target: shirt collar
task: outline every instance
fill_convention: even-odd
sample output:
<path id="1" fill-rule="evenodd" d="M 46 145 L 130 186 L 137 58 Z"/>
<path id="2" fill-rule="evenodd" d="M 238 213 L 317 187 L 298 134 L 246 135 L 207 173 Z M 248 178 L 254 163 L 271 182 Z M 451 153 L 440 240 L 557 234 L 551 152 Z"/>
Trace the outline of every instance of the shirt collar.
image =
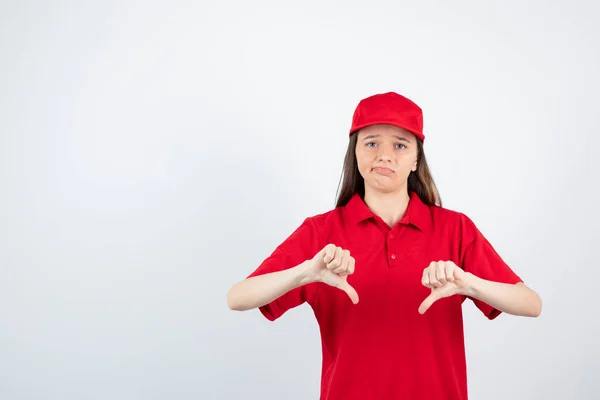
<path id="1" fill-rule="evenodd" d="M 409 224 L 413 225 L 423 232 L 427 232 L 431 227 L 431 216 L 429 207 L 424 203 L 415 192 L 411 192 L 408 206 L 406 212 L 399 222 L 403 224 Z M 346 205 L 345 209 L 347 217 L 352 223 L 356 224 L 368 219 L 376 217 L 376 216 L 368 207 L 358 193 L 355 193 Z"/>

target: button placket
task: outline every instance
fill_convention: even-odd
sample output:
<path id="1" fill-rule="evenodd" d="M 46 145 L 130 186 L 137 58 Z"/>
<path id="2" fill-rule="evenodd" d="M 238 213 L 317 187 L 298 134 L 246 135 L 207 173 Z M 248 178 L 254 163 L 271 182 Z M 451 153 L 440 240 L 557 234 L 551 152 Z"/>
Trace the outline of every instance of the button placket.
<path id="1" fill-rule="evenodd" d="M 395 234 L 392 229 L 388 234 L 388 250 L 389 260 L 390 264 L 394 264 L 394 260 L 396 260 L 397 256 L 395 250 L 396 252 L 396 247 L 393 242 L 394 237 L 395 239 Z"/>

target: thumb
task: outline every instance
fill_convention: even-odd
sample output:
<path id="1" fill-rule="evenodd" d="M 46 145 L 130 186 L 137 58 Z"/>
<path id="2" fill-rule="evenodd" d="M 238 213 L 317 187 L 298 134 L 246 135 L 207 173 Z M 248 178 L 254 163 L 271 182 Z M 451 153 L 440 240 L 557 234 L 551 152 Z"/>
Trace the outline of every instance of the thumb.
<path id="1" fill-rule="evenodd" d="M 421 304 L 418 310 L 420 314 L 424 314 L 431 306 L 434 302 L 440 299 L 440 297 L 437 293 L 432 291 L 432 292 Z"/>
<path id="2" fill-rule="evenodd" d="M 359 298 L 357 293 L 355 289 L 345 280 L 343 280 L 338 287 L 338 289 L 343 290 L 350 298 L 353 304 L 357 304 L 359 302 Z"/>

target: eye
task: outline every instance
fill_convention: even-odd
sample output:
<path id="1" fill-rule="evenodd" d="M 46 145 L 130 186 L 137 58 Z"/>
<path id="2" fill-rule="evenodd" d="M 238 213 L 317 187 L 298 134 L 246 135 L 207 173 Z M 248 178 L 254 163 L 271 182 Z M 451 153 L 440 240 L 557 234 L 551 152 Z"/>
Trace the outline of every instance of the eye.
<path id="1" fill-rule="evenodd" d="M 397 148 L 401 148 L 402 149 L 407 147 L 403 144 L 401 143 L 397 143 L 399 144 L 396 144 Z"/>
<path id="2" fill-rule="evenodd" d="M 373 147 L 377 144 L 374 142 L 367 142 L 366 145 L 368 147 Z"/>

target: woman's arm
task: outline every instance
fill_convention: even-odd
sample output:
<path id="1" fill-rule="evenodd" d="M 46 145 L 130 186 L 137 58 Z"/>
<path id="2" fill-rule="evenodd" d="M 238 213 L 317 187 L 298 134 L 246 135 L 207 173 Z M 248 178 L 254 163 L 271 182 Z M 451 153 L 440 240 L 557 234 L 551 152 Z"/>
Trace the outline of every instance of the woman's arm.
<path id="1" fill-rule="evenodd" d="M 238 283 L 231 287 L 227 294 L 227 300 L 228 306 L 231 310 L 242 311 L 260 307 L 269 303 L 291 290 L 310 282 L 309 266 L 306 261 L 294 267 L 280 271 L 252 277 L 246 279 Z"/>
<path id="2" fill-rule="evenodd" d="M 432 262 L 423 272 L 422 284 L 431 289 L 431 294 L 424 300 L 419 308 L 421 314 L 425 313 L 437 300 L 457 294 L 461 294 L 479 300 L 500 311 L 509 314 L 520 316 L 538 317 L 541 312 L 542 304 L 540 296 L 534 291 L 521 282 L 514 284 L 496 282 L 478 277 L 472 273 L 466 272 L 451 261 Z"/>
<path id="3" fill-rule="evenodd" d="M 533 290 L 521 282 L 516 284 L 508 284 L 490 281 L 478 277 L 470 273 L 466 273 L 467 277 L 468 286 L 464 294 L 468 296 L 482 301 L 499 310 L 508 314 L 520 316 L 537 317 L 541 314 L 542 304 L 540 296 Z"/>
<path id="4" fill-rule="evenodd" d="M 314 282 L 323 282 L 346 292 L 354 304 L 358 303 L 359 299 L 355 289 L 347 281 L 347 276 L 354 272 L 355 260 L 348 251 L 329 243 L 311 259 L 305 261 L 294 267 L 271 273 L 250 277 L 234 285 L 227 293 L 227 300 L 230 310 L 243 311 L 263 306 L 273 301 L 293 289 Z"/>

